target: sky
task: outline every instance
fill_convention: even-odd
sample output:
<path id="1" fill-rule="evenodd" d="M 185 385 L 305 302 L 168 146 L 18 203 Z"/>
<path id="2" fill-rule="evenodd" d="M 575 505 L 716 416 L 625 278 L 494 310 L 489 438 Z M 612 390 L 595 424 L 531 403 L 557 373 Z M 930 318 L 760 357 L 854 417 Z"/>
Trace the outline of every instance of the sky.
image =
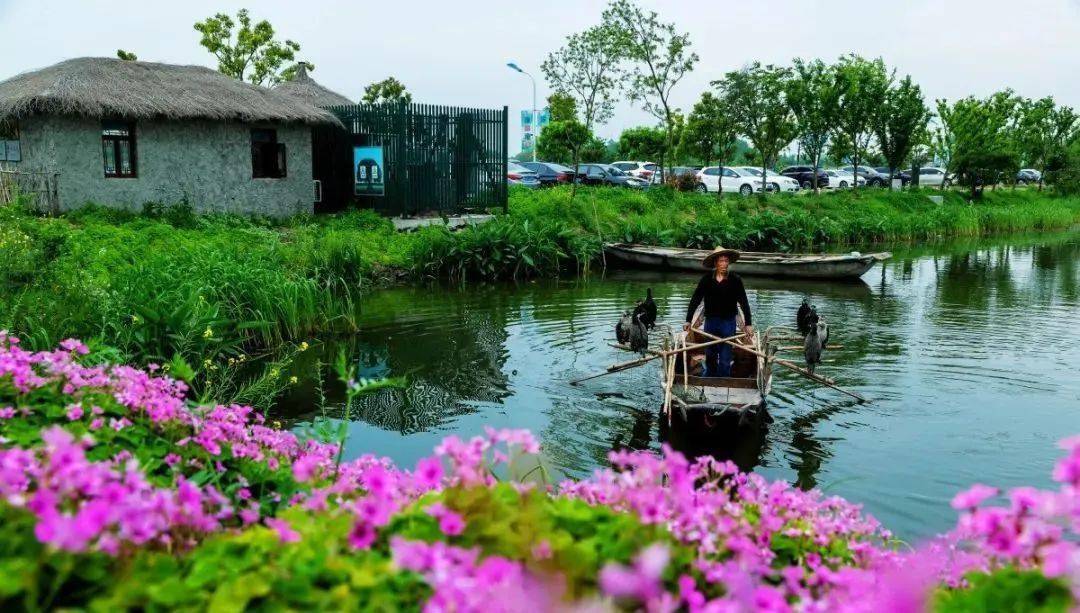
<path id="1" fill-rule="evenodd" d="M 356 100 L 366 85 L 392 75 L 406 84 L 415 102 L 510 109 L 510 151 L 518 151 L 520 111 L 533 105 L 530 79 L 504 66 L 511 60 L 535 75 L 540 100 L 550 92 L 538 68 L 548 53 L 562 45 L 566 36 L 599 22 L 605 0 L 546 0 L 541 3 L 497 1 L 252 0 L 244 3 L 227 0 L 0 0 L 0 40 L 6 41 L 7 53 L 0 54 L 0 79 L 77 56 L 114 56 L 118 47 L 137 53 L 141 60 L 216 66 L 214 58 L 200 46 L 192 24 L 214 13 L 248 7 L 256 19 L 269 19 L 280 36 L 301 43 L 299 58 L 316 64 L 312 76 L 324 85 Z M 1028 97 L 1054 96 L 1057 101 L 1080 109 L 1080 0 L 912 0 L 873 2 L 866 0 L 667 0 L 638 0 L 689 35 L 701 62 L 675 89 L 674 103 L 686 112 L 713 80 L 752 61 L 787 63 L 795 57 L 832 59 L 850 52 L 883 59 L 901 75 L 910 74 L 922 86 L 928 100 L 987 94 L 1007 86 Z M 655 124 L 651 117 L 624 100 L 611 121 L 595 130 L 600 137 L 615 137 L 626 127 Z"/>

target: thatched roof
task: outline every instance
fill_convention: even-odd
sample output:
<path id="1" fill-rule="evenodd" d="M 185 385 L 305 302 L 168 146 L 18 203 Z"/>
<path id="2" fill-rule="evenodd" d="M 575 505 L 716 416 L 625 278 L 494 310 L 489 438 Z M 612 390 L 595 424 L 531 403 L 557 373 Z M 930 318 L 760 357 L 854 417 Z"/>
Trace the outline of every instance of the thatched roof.
<path id="1" fill-rule="evenodd" d="M 301 62 L 292 80 L 284 82 L 274 87 L 274 91 L 303 101 L 318 107 L 325 107 L 355 104 L 346 97 L 319 84 L 309 76 L 305 65 Z"/>
<path id="2" fill-rule="evenodd" d="M 332 115 L 298 99 L 240 81 L 203 66 L 187 66 L 103 58 L 76 58 L 34 71 L 23 73 L 0 83 L 0 120 L 45 114 L 142 119 L 203 119 L 250 122 L 298 122 L 310 124 L 337 123 Z"/>

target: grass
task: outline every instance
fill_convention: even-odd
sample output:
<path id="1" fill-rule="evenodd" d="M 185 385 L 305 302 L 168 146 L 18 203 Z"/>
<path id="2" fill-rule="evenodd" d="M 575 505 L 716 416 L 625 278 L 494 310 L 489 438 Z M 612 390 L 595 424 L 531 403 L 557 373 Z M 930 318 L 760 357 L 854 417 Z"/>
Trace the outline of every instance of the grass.
<path id="1" fill-rule="evenodd" d="M 946 191 L 943 205 L 934 204 L 924 194 L 877 191 L 760 198 L 724 197 L 656 189 L 643 193 L 611 188 L 581 189 L 573 199 L 568 189 L 512 190 L 509 211 L 487 224 L 453 233 L 441 228 L 427 228 L 412 234 L 396 234 L 390 222 L 368 211 L 276 221 L 224 216 L 194 216 L 188 208 L 151 206 L 140 215 L 92 206 L 58 217 L 35 216 L 16 204 L 0 208 L 0 328 L 14 331 L 32 348 L 47 349 L 67 337 L 90 339 L 113 359 L 145 364 L 156 361 L 190 373 L 189 379 L 220 398 L 255 388 L 267 399 L 285 382 L 237 381 L 251 372 L 249 356 L 281 373 L 298 345 L 314 336 L 356 331 L 359 304 L 369 289 L 411 274 L 413 279 L 514 279 L 588 270 L 600 260 L 605 240 L 708 248 L 720 244 L 753 250 L 811 250 L 833 245 L 899 242 L 1068 227 L 1080 222 L 1080 198 L 1055 197 L 1029 190 L 988 192 L 982 201 L 969 205 L 961 194 Z"/>

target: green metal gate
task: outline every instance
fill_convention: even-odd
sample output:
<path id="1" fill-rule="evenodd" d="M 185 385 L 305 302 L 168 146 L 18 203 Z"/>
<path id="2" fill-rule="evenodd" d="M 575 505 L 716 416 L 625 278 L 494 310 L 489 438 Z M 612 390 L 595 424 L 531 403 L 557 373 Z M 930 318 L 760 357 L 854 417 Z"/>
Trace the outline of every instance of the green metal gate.
<path id="1" fill-rule="evenodd" d="M 352 146 L 383 146 L 384 196 L 354 196 L 358 203 L 388 215 L 445 214 L 507 206 L 508 109 L 480 109 L 418 104 L 388 103 L 368 105 L 350 105 L 329 107 L 347 129 Z M 331 193 L 351 194 L 351 184 L 348 189 L 338 186 Z"/>

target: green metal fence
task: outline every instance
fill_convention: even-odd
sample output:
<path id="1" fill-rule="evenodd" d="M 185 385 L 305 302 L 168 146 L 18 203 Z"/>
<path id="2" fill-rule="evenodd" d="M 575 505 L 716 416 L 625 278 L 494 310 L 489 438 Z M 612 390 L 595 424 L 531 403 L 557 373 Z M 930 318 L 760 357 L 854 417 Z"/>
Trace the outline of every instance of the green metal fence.
<path id="1" fill-rule="evenodd" d="M 481 109 L 419 104 L 388 103 L 384 104 L 335 106 L 329 108 L 345 126 L 352 146 L 381 146 L 383 151 L 383 179 L 386 191 L 383 196 L 350 195 L 362 206 L 369 206 L 387 215 L 414 215 L 430 212 L 451 213 L 507 206 L 508 109 Z M 328 190 L 331 194 L 350 193 L 341 184 Z M 339 141 L 334 158 L 341 157 Z"/>

